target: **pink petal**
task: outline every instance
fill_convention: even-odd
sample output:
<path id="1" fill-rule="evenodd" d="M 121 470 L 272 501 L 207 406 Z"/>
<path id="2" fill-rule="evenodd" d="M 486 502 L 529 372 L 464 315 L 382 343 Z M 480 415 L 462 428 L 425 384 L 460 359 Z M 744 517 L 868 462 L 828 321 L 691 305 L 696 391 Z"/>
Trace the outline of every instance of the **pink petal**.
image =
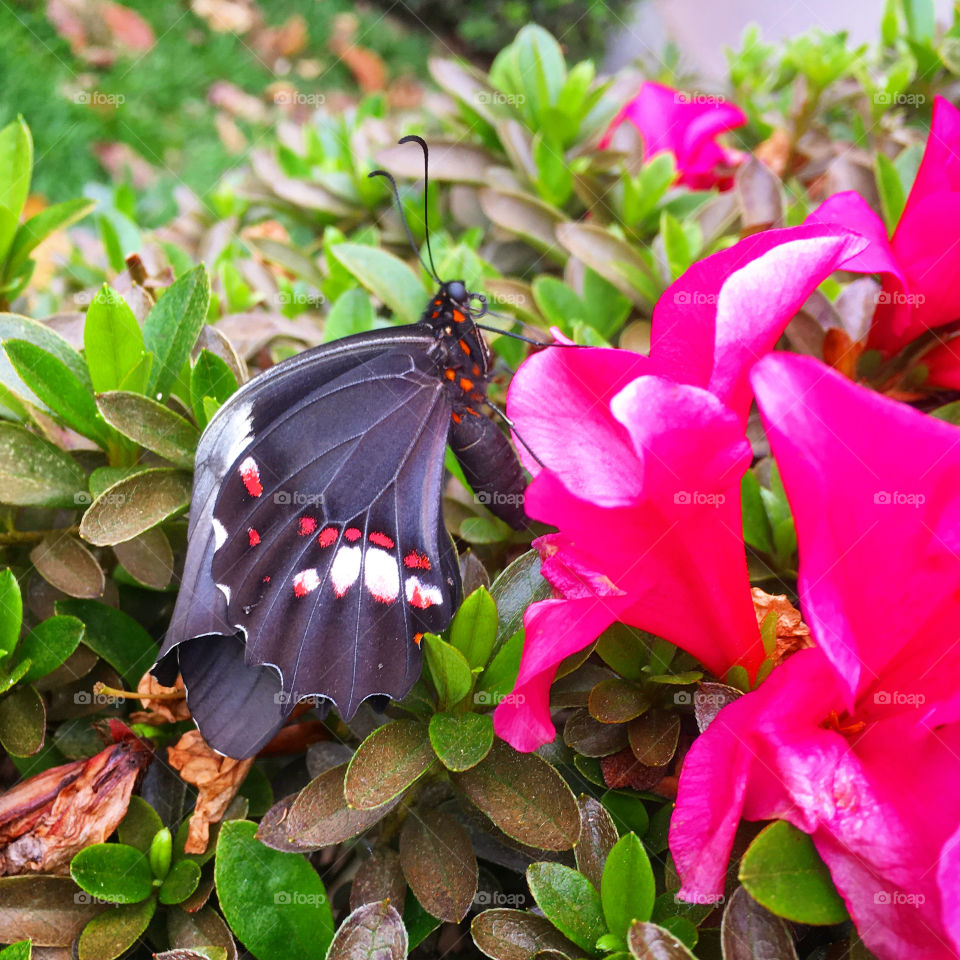
<path id="1" fill-rule="evenodd" d="M 675 379 L 709 389 L 746 419 L 751 397 L 746 378 L 752 363 L 771 349 L 787 324 L 822 280 L 865 248 L 866 240 L 834 226 L 816 224 L 780 230 L 764 231 L 698 262 L 665 291 L 654 311 L 651 354 L 658 371 Z"/>
<path id="2" fill-rule="evenodd" d="M 596 348 L 548 348 L 529 358 L 516 373 L 509 389 L 507 411 L 519 434 L 541 461 L 582 498 L 599 503 L 621 504 L 637 492 L 641 480 L 629 436 L 609 415 L 608 402 L 626 384 L 649 369 L 649 358 L 628 351 Z M 518 451 L 532 473 L 538 465 L 518 442 Z"/>
<path id="3" fill-rule="evenodd" d="M 805 223 L 833 224 L 858 234 L 868 240 L 868 245 L 859 253 L 844 263 L 845 270 L 864 273 L 891 273 L 903 282 L 903 277 L 889 240 L 885 224 L 858 192 L 851 190 L 833 194 L 808 216 Z"/>
<path id="4" fill-rule="evenodd" d="M 914 202 L 936 194 L 960 192 L 960 110 L 941 96 L 936 96 L 934 102 L 930 134 L 921 163 L 907 202 L 907 208 Z"/>
<path id="5" fill-rule="evenodd" d="M 799 589 L 805 618 L 819 645 L 835 667 L 850 697 L 874 684 L 905 647 L 926 653 L 928 672 L 955 638 L 955 625 L 960 619 L 960 430 L 854 384 L 821 363 L 810 358 L 780 353 L 768 356 L 754 368 L 751 381 L 796 521 L 800 560 Z"/>
<path id="6" fill-rule="evenodd" d="M 494 713 L 495 732 L 519 751 L 529 752 L 554 739 L 555 731 L 549 708 L 549 691 L 559 663 L 566 657 L 586 647 L 605 629 L 619 617 L 622 601 L 616 597 L 590 597 L 585 599 L 540 601 L 528 607 L 524 617 L 525 639 L 519 674 L 513 692 L 498 705 Z"/>

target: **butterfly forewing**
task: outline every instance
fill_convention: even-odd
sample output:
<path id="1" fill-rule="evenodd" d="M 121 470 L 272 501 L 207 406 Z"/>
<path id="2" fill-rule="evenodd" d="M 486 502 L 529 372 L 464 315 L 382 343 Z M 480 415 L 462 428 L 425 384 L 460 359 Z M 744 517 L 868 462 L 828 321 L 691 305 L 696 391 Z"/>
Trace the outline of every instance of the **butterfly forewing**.
<path id="1" fill-rule="evenodd" d="M 346 718 L 372 694 L 403 697 L 420 674 L 419 634 L 444 629 L 460 599 L 455 555 L 441 517 L 443 462 L 451 412 L 449 397 L 437 376 L 429 351 L 436 338 L 407 330 L 366 349 L 362 337 L 348 356 L 335 345 L 302 356 L 288 371 L 258 378 L 214 418 L 199 452 L 186 578 L 162 653 L 187 641 L 178 658 L 196 720 L 214 745 L 233 756 L 254 749 L 251 730 L 234 735 L 224 718 L 232 713 L 234 725 L 275 729 L 299 698 L 315 694 L 332 699 Z M 216 684 L 213 663 L 221 677 L 220 698 L 198 693 Z M 243 697 L 245 720 L 239 719 L 232 691 Z"/>

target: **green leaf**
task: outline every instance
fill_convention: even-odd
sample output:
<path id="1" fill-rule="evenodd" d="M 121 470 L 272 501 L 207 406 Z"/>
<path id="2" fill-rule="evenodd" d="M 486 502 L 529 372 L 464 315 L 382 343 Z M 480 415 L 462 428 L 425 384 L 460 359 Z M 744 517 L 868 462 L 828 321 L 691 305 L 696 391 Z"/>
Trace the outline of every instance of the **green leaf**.
<path id="1" fill-rule="evenodd" d="M 570 330 L 574 321 L 578 319 L 586 320 L 588 311 L 584 301 L 563 281 L 542 273 L 533 281 L 532 290 L 534 299 L 538 307 L 548 321 L 566 331 Z"/>
<path id="2" fill-rule="evenodd" d="M 5 340 L 3 346 L 8 358 L 19 376 L 43 403 L 68 426 L 103 446 L 110 440 L 112 432 L 101 416 L 87 384 L 79 378 L 56 356 L 26 340 Z"/>
<path id="3" fill-rule="evenodd" d="M 7 568 L 0 572 L 0 658 L 12 652 L 17 647 L 22 621 L 22 598 L 19 583 L 15 575 L 11 569 Z"/>
<path id="4" fill-rule="evenodd" d="M 89 922 L 84 928 L 78 940 L 77 952 L 78 960 L 114 960 L 129 950 L 145 932 L 156 909 L 156 900 L 151 897 L 139 903 L 125 905 L 102 913 Z"/>
<path id="5" fill-rule="evenodd" d="M 767 553 L 773 553 L 772 531 L 765 507 L 759 482 L 752 470 L 747 470 L 741 479 L 742 517 L 744 538 L 750 546 Z"/>
<path id="6" fill-rule="evenodd" d="M 464 655 L 457 649 L 434 634 L 426 633 L 422 640 L 425 656 L 425 661 L 438 696 L 441 710 L 446 710 L 460 702 L 469 692 L 473 680 L 469 662 Z"/>
<path id="7" fill-rule="evenodd" d="M 46 208 L 27 220 L 15 234 L 3 273 L 4 279 L 11 280 L 22 267 L 33 250 L 47 237 L 56 231 L 80 220 L 89 214 L 96 205 L 96 201 L 86 198 L 75 198 Z"/>
<path id="8" fill-rule="evenodd" d="M 31 960 L 32 953 L 31 940 L 22 940 L 7 947 L 0 950 L 0 960 Z"/>
<path id="9" fill-rule="evenodd" d="M 83 622 L 72 616 L 53 616 L 41 622 L 26 635 L 16 651 L 18 659 L 30 659 L 31 666 L 23 678 L 25 682 L 31 682 L 46 676 L 62 664 L 74 651 L 84 635 L 85 629 Z M 0 597 L 0 610 L 5 602 Z"/>
<path id="10" fill-rule="evenodd" d="M 210 294 L 209 279 L 204 266 L 200 264 L 176 280 L 163 294 L 150 311 L 143 324 L 143 335 L 146 348 L 155 357 L 148 384 L 148 392 L 153 396 L 164 396 L 169 392 L 188 357 L 206 318 Z"/>
<path id="11" fill-rule="evenodd" d="M 629 315 L 632 307 L 630 300 L 618 291 L 616 287 L 594 270 L 587 268 L 584 275 L 583 286 L 583 300 L 589 314 L 584 319 L 605 338 L 610 338 L 618 331 Z"/>
<path id="12" fill-rule="evenodd" d="M 117 389 L 144 359 L 145 349 L 143 337 L 135 316 L 120 293 L 104 284 L 88 308 L 84 325 L 84 350 L 93 388 L 96 393 Z"/>
<path id="13" fill-rule="evenodd" d="M 43 324 L 25 317 L 12 314 L 0 314 L 0 341 L 13 340 L 25 340 L 52 354 L 64 364 L 88 389 L 92 390 L 86 365 L 84 359 L 62 336 Z M 33 402 L 33 395 L 14 370 L 4 351 L 0 351 L 0 382 L 15 394 Z"/>
<path id="14" fill-rule="evenodd" d="M 577 871 L 562 864 L 551 862 L 532 863 L 527 869 L 527 881 L 531 893 L 542 912 L 559 931 L 588 953 L 594 954 L 596 941 L 607 932 L 600 895 L 588 879 Z"/>
<path id="15" fill-rule="evenodd" d="M 100 843 L 86 847 L 74 856 L 70 863 L 70 872 L 73 879 L 84 891 L 100 899 L 116 903 L 138 903 L 148 897 L 153 889 L 153 877 L 148 859 L 140 850 L 122 843 Z"/>
<path id="16" fill-rule="evenodd" d="M 740 862 L 739 879 L 753 898 L 775 914 L 795 922 L 816 925 L 829 925 L 843 922 L 848 919 L 847 910 L 830 877 L 829 872 L 808 836 L 786 821 L 777 821 L 764 829 L 753 841 Z"/>
<path id="17" fill-rule="evenodd" d="M 521 628 L 500 647 L 487 668 L 480 677 L 474 697 L 474 703 L 478 705 L 496 705 L 509 695 L 516 682 L 523 650 L 524 632 Z"/>
<path id="18" fill-rule="evenodd" d="M 181 860 L 174 864 L 163 881 L 158 893 L 160 904 L 179 904 L 193 894 L 199 883 L 201 875 L 201 868 L 193 860 Z"/>
<path id="19" fill-rule="evenodd" d="M 404 791 L 425 773 L 436 761 L 426 725 L 416 720 L 396 720 L 377 728 L 360 745 L 349 763 L 344 780 L 344 794 L 349 805 L 355 809 L 370 810 L 385 804 Z"/>
<path id="20" fill-rule="evenodd" d="M 257 825 L 249 821 L 231 821 L 224 824 L 218 839 L 215 862 L 216 889 L 221 908 L 232 930 L 258 960 L 273 960 L 293 956 L 307 960 L 323 960 L 334 935 L 334 923 L 325 888 L 317 873 L 302 855 L 280 853 L 260 843 L 255 837 Z"/>
<path id="21" fill-rule="evenodd" d="M 147 854 L 153 876 L 157 879 L 163 880 L 169 872 L 172 857 L 173 841 L 169 828 L 163 827 L 153 836 Z"/>
<path id="22" fill-rule="evenodd" d="M 325 960 L 404 960 L 407 955 L 409 940 L 406 928 L 396 908 L 386 900 L 364 904 L 349 914 L 338 929 Z"/>
<path id="23" fill-rule="evenodd" d="M 628 833 L 621 837 L 610 852 L 605 865 L 601 885 L 601 895 L 603 911 L 608 929 L 619 938 L 624 939 L 634 920 L 646 921 L 650 919 L 656 894 L 654 876 L 650 862 L 642 843 L 634 833 Z"/>
<path id="24" fill-rule="evenodd" d="M 188 472 L 170 468 L 150 468 L 119 481 L 100 494 L 88 508 L 81 521 L 80 536 L 96 546 L 109 546 L 130 540 L 166 520 L 184 511 L 189 505 L 192 487 L 192 478 Z"/>
<path id="25" fill-rule="evenodd" d="M 27 673 L 30 669 L 32 664 L 30 658 L 21 658 L 9 672 L 6 672 L 0 667 L 0 695 L 13 688 Z"/>
<path id="26" fill-rule="evenodd" d="M 877 152 L 875 156 L 875 176 L 884 219 L 888 234 L 892 234 L 899 221 L 906 203 L 906 191 L 901 183 L 899 175 L 892 161 L 883 153 Z"/>
<path id="27" fill-rule="evenodd" d="M 355 243 L 343 242 L 331 248 L 332 255 L 367 289 L 382 301 L 403 322 L 412 323 L 419 320 L 424 307 L 425 291 L 424 286 L 407 264 L 392 254 L 378 248 Z"/>
<path id="28" fill-rule="evenodd" d="M 461 772 L 469 769 L 484 759 L 491 749 L 494 738 L 493 724 L 490 715 L 471 713 L 456 714 L 436 713 L 430 718 L 429 733 L 431 743 L 437 756 L 446 768 L 455 772 Z"/>
<path id="29" fill-rule="evenodd" d="M 322 340 L 328 342 L 347 336 L 373 329 L 375 313 L 370 297 L 362 288 L 355 287 L 346 291 L 337 298 L 325 319 Z"/>
<path id="30" fill-rule="evenodd" d="M 57 613 L 76 617 L 86 625 L 86 631 L 82 642 L 116 669 L 130 689 L 136 689 L 143 674 L 153 663 L 159 650 L 150 636 L 136 620 L 119 610 L 95 600 L 70 599 L 58 601 L 56 606 Z"/>
<path id="31" fill-rule="evenodd" d="M 207 398 L 213 398 L 218 408 L 237 390 L 238 384 L 235 376 L 225 361 L 205 348 L 200 352 L 191 374 L 190 392 L 192 405 L 197 424 L 202 428 L 206 426 L 208 418 L 203 401 Z"/>
<path id="32" fill-rule="evenodd" d="M 547 850 L 568 850 L 576 843 L 580 832 L 580 815 L 576 800 L 567 784 L 552 766 L 535 754 L 519 753 L 502 741 L 496 740 L 485 759 L 467 771 L 452 775 L 455 784 L 500 830 L 521 843 Z"/>
<path id="33" fill-rule="evenodd" d="M 142 852 L 147 853 L 156 834 L 163 828 L 163 824 L 158 814 L 147 801 L 133 794 L 130 798 L 127 812 L 118 827 L 118 836 L 121 843 L 134 847 Z"/>
<path id="34" fill-rule="evenodd" d="M 552 138 L 545 138 L 539 131 L 533 138 L 532 151 L 538 175 L 537 186 L 541 195 L 547 202 L 559 207 L 563 206 L 569 199 L 573 191 L 573 176 L 561 149 Z"/>
<path id="35" fill-rule="evenodd" d="M 33 163 L 33 144 L 30 130 L 21 116 L 0 130 L 0 205 L 10 211 L 15 222 L 19 220 L 29 192 Z M 0 259 L 6 258 L 7 250 L 0 251 Z"/>
<path id="36" fill-rule="evenodd" d="M 649 817 L 642 799 L 633 791 L 608 790 L 601 798 L 601 802 L 611 815 L 621 835 L 631 830 L 639 836 L 644 836 L 649 828 Z"/>
<path id="37" fill-rule="evenodd" d="M 45 734 L 46 714 L 43 700 L 33 687 L 25 684 L 15 688 L 0 699 L 0 743 L 12 756 L 23 757 L 35 755 L 43 746 Z"/>
<path id="38" fill-rule="evenodd" d="M 464 599 L 452 622 L 449 635 L 451 644 L 462 653 L 472 669 L 485 667 L 492 653 L 497 634 L 498 620 L 496 604 L 487 589 L 480 587 Z"/>
<path id="39" fill-rule="evenodd" d="M 932 39 L 936 25 L 935 20 L 935 6 L 933 0 L 902 0 L 904 13 L 910 39 L 919 44 L 926 44 Z"/>
<path id="40" fill-rule="evenodd" d="M 152 399 L 133 393 L 122 391 L 111 391 L 97 396 L 97 404 L 105 420 L 122 433 L 140 445 L 185 469 L 193 469 L 196 448 L 200 434 L 197 428 L 183 417 Z"/>

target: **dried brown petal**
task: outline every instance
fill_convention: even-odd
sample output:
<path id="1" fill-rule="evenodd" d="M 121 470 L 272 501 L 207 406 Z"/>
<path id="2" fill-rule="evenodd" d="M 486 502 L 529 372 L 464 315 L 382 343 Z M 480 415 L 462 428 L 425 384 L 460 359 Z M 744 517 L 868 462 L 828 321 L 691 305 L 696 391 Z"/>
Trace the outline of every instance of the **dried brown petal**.
<path id="1" fill-rule="evenodd" d="M 206 743 L 198 731 L 192 730 L 183 735 L 175 746 L 168 747 L 169 762 L 179 773 L 182 779 L 198 788 L 198 796 L 185 843 L 185 852 L 191 854 L 205 853 L 208 844 L 210 823 L 219 822 L 253 764 L 253 758 L 239 760 L 218 754 Z"/>
<path id="2" fill-rule="evenodd" d="M 809 627 L 803 622 L 800 612 L 791 604 L 786 595 L 771 595 L 754 586 L 751 591 L 758 623 L 759 626 L 771 611 L 775 611 L 777 615 L 776 636 L 777 640 L 773 660 L 778 664 L 788 656 L 800 649 L 813 646 Z"/>
<path id="3" fill-rule="evenodd" d="M 37 872 L 68 874 L 70 859 L 83 847 L 104 841 L 116 828 L 127 812 L 130 796 L 139 775 L 152 758 L 152 750 L 147 743 L 128 734 L 91 758 L 49 769 L 17 785 L 0 797 L 0 876 Z"/>

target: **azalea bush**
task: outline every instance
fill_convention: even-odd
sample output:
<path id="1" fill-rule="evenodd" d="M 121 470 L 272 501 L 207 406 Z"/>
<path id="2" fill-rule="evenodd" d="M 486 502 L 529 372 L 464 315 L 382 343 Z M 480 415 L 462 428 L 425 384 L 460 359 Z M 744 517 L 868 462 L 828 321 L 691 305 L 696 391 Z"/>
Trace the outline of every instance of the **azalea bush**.
<path id="1" fill-rule="evenodd" d="M 600 77 L 590 59 L 573 62 L 546 29 L 526 25 L 485 70 L 451 58 L 431 61 L 436 109 L 394 110 L 377 95 L 284 127 L 202 203 L 181 194 L 179 214 L 159 229 L 144 227 L 142 198 L 124 184 L 29 215 L 25 210 L 33 164 L 28 117 L 0 130 L 0 503 L 0 777 L 0 939 L 2 956 L 224 958 L 418 956 L 703 958 L 956 957 L 955 640 L 960 407 L 953 207 L 960 192 L 960 113 L 953 103 L 957 27 L 936 29 L 926 5 L 889 3 L 878 45 L 854 49 L 843 35 L 808 34 L 774 50 L 752 32 L 731 59 L 726 99 L 669 72 Z M 438 273 L 489 295 L 495 363 L 491 397 L 505 407 L 529 481 L 523 502 L 532 526 L 519 534 L 491 515 L 449 456 L 444 518 L 458 551 L 465 598 L 444 634 L 423 636 L 424 673 L 408 696 L 378 712 L 366 703 L 349 723 L 309 699 L 255 758 L 222 757 L 195 729 L 181 682 L 165 688 L 151 674 L 183 570 L 194 455 L 202 429 L 243 382 L 307 346 L 419 317 L 435 286 L 413 254 L 376 166 L 398 176 L 402 209 L 419 244 L 427 205 Z M 409 132 L 429 139 L 432 187 L 423 194 L 421 155 L 394 142 Z M 41 239 L 83 218 L 58 262 L 47 262 Z"/>

